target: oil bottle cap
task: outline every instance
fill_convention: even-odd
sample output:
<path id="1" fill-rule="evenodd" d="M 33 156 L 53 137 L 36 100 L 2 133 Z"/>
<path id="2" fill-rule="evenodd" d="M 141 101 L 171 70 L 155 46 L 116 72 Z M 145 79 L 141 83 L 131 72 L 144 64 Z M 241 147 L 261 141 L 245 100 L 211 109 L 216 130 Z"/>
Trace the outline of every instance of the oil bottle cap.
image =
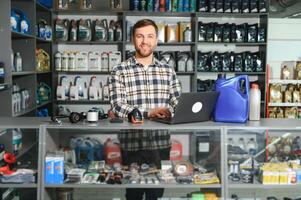
<path id="1" fill-rule="evenodd" d="M 259 88 L 258 84 L 252 84 L 251 87 L 253 89 L 259 89 Z"/>

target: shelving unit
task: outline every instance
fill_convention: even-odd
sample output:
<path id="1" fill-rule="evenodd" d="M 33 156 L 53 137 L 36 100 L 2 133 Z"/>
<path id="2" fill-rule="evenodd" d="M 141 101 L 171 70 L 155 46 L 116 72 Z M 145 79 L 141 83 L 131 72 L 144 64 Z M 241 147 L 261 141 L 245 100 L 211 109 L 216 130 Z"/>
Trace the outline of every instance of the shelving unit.
<path id="1" fill-rule="evenodd" d="M 22 116 L 36 116 L 37 109 L 41 108 L 41 105 L 36 105 L 36 99 L 37 97 L 36 92 L 39 82 L 46 82 L 51 88 L 52 81 L 52 77 L 48 75 L 52 72 L 40 72 L 36 70 L 36 56 L 35 54 L 36 48 L 42 48 L 51 55 L 52 53 L 52 41 L 47 40 L 40 38 L 35 35 L 35 26 L 39 19 L 44 18 L 49 18 L 45 20 L 51 25 L 52 23 L 52 10 L 42 5 L 36 0 L 27 1 L 21 0 L 10 0 L 1 3 L 0 11 L 2 15 L 0 21 L 2 33 L 1 34 L 1 43 L 2 47 L 0 51 L 1 56 L 0 60 L 4 61 L 6 77 L 5 78 L 7 85 L 19 84 L 21 90 L 26 88 L 30 94 L 29 106 L 20 112 L 14 113 L 13 110 L 12 88 L 1 92 L 2 100 L 0 107 L 0 116 L 11 116 L 15 117 Z M 10 9 L 19 9 L 24 12 L 29 22 L 29 33 L 26 34 L 11 30 L 10 19 Z M 18 72 L 11 70 L 13 69 L 11 61 L 11 52 L 20 52 L 22 59 L 22 66 L 23 70 Z M 51 114 L 52 112 L 52 104 L 43 104 L 42 107 L 48 109 Z"/>

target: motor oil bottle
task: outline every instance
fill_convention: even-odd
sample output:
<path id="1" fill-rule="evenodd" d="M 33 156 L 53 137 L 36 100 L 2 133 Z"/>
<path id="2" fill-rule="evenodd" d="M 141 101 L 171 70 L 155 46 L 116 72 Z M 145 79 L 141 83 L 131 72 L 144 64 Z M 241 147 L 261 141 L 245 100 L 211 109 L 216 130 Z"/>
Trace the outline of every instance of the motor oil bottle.
<path id="1" fill-rule="evenodd" d="M 261 93 L 258 84 L 253 84 L 251 85 L 250 94 L 250 103 L 249 116 L 249 120 L 260 120 L 260 116 L 261 98 Z"/>
<path id="2" fill-rule="evenodd" d="M 108 41 L 110 42 L 114 41 L 115 26 L 115 21 L 113 20 L 111 20 L 109 25 L 108 32 Z"/>
<path id="3" fill-rule="evenodd" d="M 88 60 L 89 71 L 101 71 L 101 59 L 100 55 L 96 52 L 89 52 L 89 62 Z"/>
<path id="4" fill-rule="evenodd" d="M 234 122 L 243 123 L 247 121 L 249 113 L 249 80 L 247 75 L 242 75 L 227 79 L 221 80 L 217 80 L 215 86 L 215 90 L 220 93 L 216 103 L 214 114 L 214 120 L 220 122 Z"/>
<path id="5" fill-rule="evenodd" d="M 70 22 L 70 29 L 69 34 L 70 32 L 69 39 L 71 41 L 77 41 L 77 24 L 76 20 L 72 19 Z"/>
<path id="6" fill-rule="evenodd" d="M 91 30 L 91 20 L 89 19 L 83 20 L 85 19 L 80 19 L 78 23 L 79 24 L 78 29 L 78 41 L 91 41 L 92 37 Z"/>
<path id="7" fill-rule="evenodd" d="M 196 10 L 196 0 L 190 0 L 190 5 L 189 6 L 190 12 L 195 12 Z"/>
<path id="8" fill-rule="evenodd" d="M 121 52 L 117 51 L 115 52 L 109 52 L 109 71 L 112 71 L 113 68 L 118 65 L 121 61 Z"/>
<path id="9" fill-rule="evenodd" d="M 22 58 L 20 52 L 16 52 L 14 58 L 14 65 L 17 72 L 19 72 L 23 70 L 22 62 Z"/>
<path id="10" fill-rule="evenodd" d="M 72 52 L 69 53 L 68 66 L 68 70 L 71 71 L 75 71 L 76 69 L 76 63 L 75 54 Z"/>
<path id="11" fill-rule="evenodd" d="M 188 60 L 186 62 L 186 71 L 189 72 L 193 72 L 193 60 L 191 56 L 189 56 Z"/>
<path id="12" fill-rule="evenodd" d="M 154 8 L 154 1 L 152 0 L 147 0 L 147 6 L 146 10 L 149 12 L 153 12 Z"/>
<path id="13" fill-rule="evenodd" d="M 55 64 L 55 67 L 56 71 L 61 71 L 62 69 L 62 56 L 61 51 L 60 53 L 59 51 L 55 53 L 55 62 L 54 60 Z"/>
<path id="14" fill-rule="evenodd" d="M 101 55 L 101 65 L 102 71 L 108 71 L 109 69 L 109 60 L 108 53 L 106 52 L 102 52 Z"/>
<path id="15" fill-rule="evenodd" d="M 147 3 L 146 0 L 140 0 L 140 11 L 146 11 L 146 7 Z"/>
<path id="16" fill-rule="evenodd" d="M 184 41 L 182 42 L 191 42 L 192 40 L 192 36 L 191 29 L 188 27 L 187 26 L 183 33 L 183 37 Z"/>
<path id="17" fill-rule="evenodd" d="M 178 72 L 185 72 L 186 70 L 186 62 L 188 58 L 189 57 L 185 54 L 182 54 L 178 60 L 177 64 L 178 68 Z"/>
<path id="18" fill-rule="evenodd" d="M 101 20 L 97 19 L 94 22 L 94 40 L 97 41 L 107 41 L 107 27 L 105 27 L 105 22 L 106 20 L 99 21 Z"/>
<path id="19" fill-rule="evenodd" d="M 68 71 L 69 66 L 68 62 L 69 64 L 69 57 L 68 52 L 64 52 L 62 56 L 61 69 L 63 71 Z"/>
<path id="20" fill-rule="evenodd" d="M 57 20 L 56 18 L 55 27 L 55 39 L 58 41 L 67 41 L 68 39 L 68 34 L 69 20 L 67 19 L 62 20 L 58 18 Z"/>
<path id="21" fill-rule="evenodd" d="M 119 21 L 115 23 L 115 41 L 122 41 L 122 23 L 123 22 Z"/>
<path id="22" fill-rule="evenodd" d="M 79 71 L 88 71 L 88 53 L 86 52 L 80 52 L 76 54 L 76 70 Z"/>

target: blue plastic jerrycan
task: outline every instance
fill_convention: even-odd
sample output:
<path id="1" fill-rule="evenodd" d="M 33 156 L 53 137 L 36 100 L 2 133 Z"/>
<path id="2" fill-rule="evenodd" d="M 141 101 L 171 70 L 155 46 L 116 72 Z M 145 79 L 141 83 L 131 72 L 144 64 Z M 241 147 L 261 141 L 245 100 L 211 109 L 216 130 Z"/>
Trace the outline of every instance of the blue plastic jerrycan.
<path id="1" fill-rule="evenodd" d="M 248 120 L 249 108 L 249 80 L 247 75 L 241 75 L 228 79 L 222 78 L 224 77 L 219 77 L 216 82 L 215 89 L 217 91 L 220 93 L 217 101 L 214 113 L 214 120 L 218 122 L 226 122 L 243 123 Z"/>

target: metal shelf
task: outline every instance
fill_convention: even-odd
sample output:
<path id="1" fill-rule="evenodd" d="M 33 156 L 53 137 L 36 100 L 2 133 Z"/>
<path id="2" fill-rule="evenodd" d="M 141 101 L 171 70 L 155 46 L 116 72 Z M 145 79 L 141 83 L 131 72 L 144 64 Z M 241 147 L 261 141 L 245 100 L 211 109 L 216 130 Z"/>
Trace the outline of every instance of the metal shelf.
<path id="1" fill-rule="evenodd" d="M 202 12 L 197 12 L 196 15 L 197 17 L 212 18 L 210 17 L 221 18 L 259 18 L 263 16 L 268 16 L 268 13 L 218 13 Z"/>
<path id="2" fill-rule="evenodd" d="M 57 100 L 57 104 L 109 104 L 110 102 L 110 101 L 94 100 L 96 101 L 90 100 Z"/>
<path id="3" fill-rule="evenodd" d="M 123 13 L 123 11 L 116 11 L 100 10 L 56 10 L 52 12 L 57 15 L 94 15 L 107 16 L 111 16 L 122 15 Z"/>
<path id="4" fill-rule="evenodd" d="M 199 184 L 201 185 L 193 184 L 48 184 L 44 186 L 47 188 L 163 188 L 161 187 L 168 188 L 214 188 L 221 188 L 221 184 Z"/>
<path id="5" fill-rule="evenodd" d="M 36 188 L 38 187 L 37 184 L 9 184 L 1 183 L 0 186 L 0 188 Z"/>
<path id="6" fill-rule="evenodd" d="M 39 75 L 40 74 L 48 74 L 53 72 L 51 71 L 40 71 L 42 72 L 38 71 L 35 73 Z"/>
<path id="7" fill-rule="evenodd" d="M 18 72 L 12 72 L 12 76 L 17 76 L 32 75 L 37 73 L 34 71 L 22 71 Z"/>
<path id="8" fill-rule="evenodd" d="M 56 41 L 53 43 L 60 44 L 76 45 L 84 44 L 91 45 L 99 44 L 97 45 L 120 45 L 124 42 L 120 41 L 111 41 L 113 42 L 105 41 Z"/>
<path id="9" fill-rule="evenodd" d="M 34 142 L 30 144 L 25 147 L 23 147 L 21 152 L 16 156 L 17 159 L 21 157 L 27 153 L 35 146 L 38 144 L 38 141 L 34 141 Z"/>
<path id="10" fill-rule="evenodd" d="M 37 42 L 42 43 L 50 43 L 53 41 L 51 40 L 47 40 L 43 38 L 37 37 L 36 38 Z"/>
<path id="11" fill-rule="evenodd" d="M 194 72 L 177 72 L 176 70 L 176 74 L 179 75 L 194 75 L 196 73 Z"/>
<path id="12" fill-rule="evenodd" d="M 165 43 L 160 42 L 159 41 L 158 46 L 189 46 L 197 44 L 194 42 L 163 42 Z M 133 45 L 133 43 L 129 41 L 128 42 L 127 40 L 126 45 Z"/>
<path id="13" fill-rule="evenodd" d="M 272 79 L 268 81 L 270 82 L 268 83 L 273 84 L 278 84 L 276 83 L 283 84 L 301 84 L 301 80 L 286 80 L 276 79 Z"/>
<path id="14" fill-rule="evenodd" d="M 268 103 L 268 106 L 271 107 L 301 107 L 301 103 Z"/>
<path id="15" fill-rule="evenodd" d="M 34 39 L 35 37 L 35 36 L 30 34 L 26 34 L 14 31 L 11 31 L 12 40 L 13 39 Z"/>
<path id="16" fill-rule="evenodd" d="M 267 73 L 263 72 L 213 72 L 199 71 L 196 73 L 201 73 L 216 74 L 230 74 L 245 75 L 255 75 L 253 76 L 258 75 L 264 75 Z"/>
<path id="17" fill-rule="evenodd" d="M 30 108 L 20 111 L 22 112 L 14 113 L 12 115 L 13 117 L 17 117 L 22 116 L 31 112 L 35 110 L 37 108 L 35 107 L 31 108 Z"/>
<path id="18" fill-rule="evenodd" d="M 200 45 L 221 45 L 226 46 L 230 45 L 243 46 L 266 46 L 267 44 L 266 42 L 262 43 L 256 43 L 258 42 L 254 43 L 240 42 L 227 42 L 229 43 L 221 42 L 202 42 L 198 41 L 197 44 Z"/>
<path id="19" fill-rule="evenodd" d="M 73 74 L 88 74 L 92 75 L 97 74 L 108 75 L 112 72 L 102 71 L 55 71 L 58 73 Z"/>
<path id="20" fill-rule="evenodd" d="M 240 183 L 241 184 L 237 183 L 239 184 L 229 184 L 228 187 L 232 189 L 300 189 L 300 185 L 299 184 L 293 185 L 278 185 L 280 184 L 274 185 L 266 185 L 259 183 L 250 184 Z"/>
<path id="21" fill-rule="evenodd" d="M 155 17 L 153 16 L 159 17 L 163 16 L 178 17 L 190 17 L 195 15 L 195 12 L 155 12 L 139 11 L 123 11 L 123 14 L 126 16 L 148 16 Z"/>

